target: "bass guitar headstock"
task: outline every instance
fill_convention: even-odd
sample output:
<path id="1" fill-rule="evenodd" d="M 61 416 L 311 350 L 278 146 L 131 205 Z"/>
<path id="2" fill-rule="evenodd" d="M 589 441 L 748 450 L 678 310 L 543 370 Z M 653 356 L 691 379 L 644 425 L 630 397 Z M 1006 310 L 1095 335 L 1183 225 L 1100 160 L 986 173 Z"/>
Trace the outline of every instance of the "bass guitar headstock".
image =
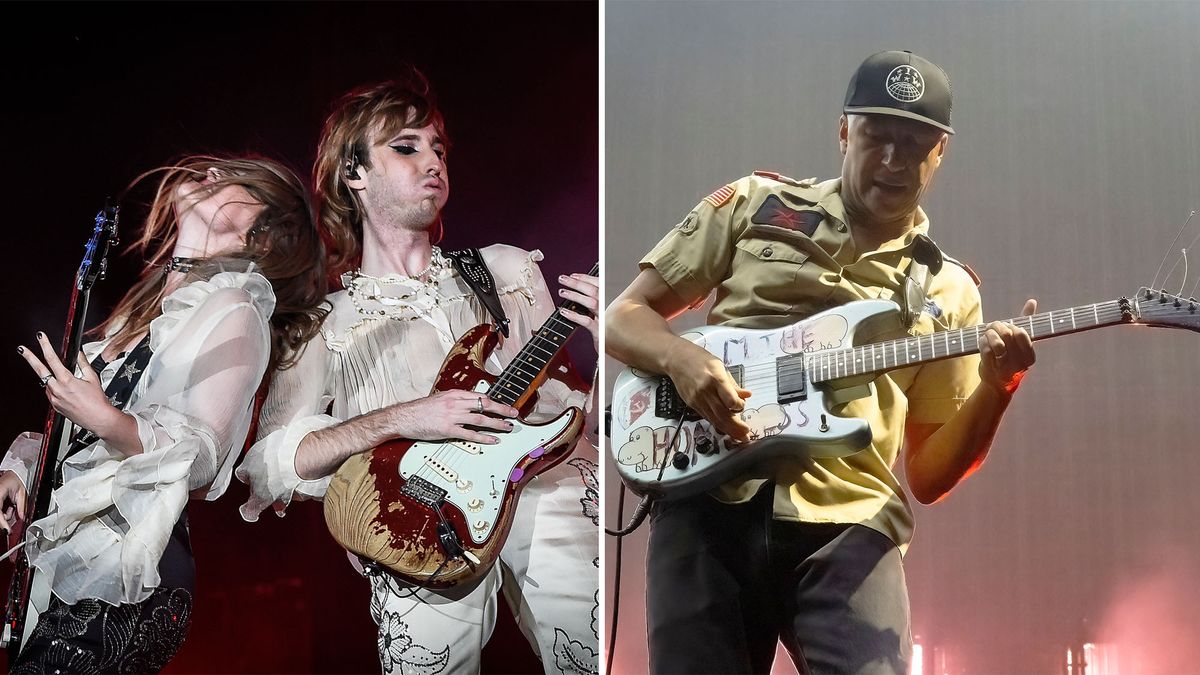
<path id="1" fill-rule="evenodd" d="M 119 243 L 118 230 L 119 208 L 106 202 L 105 206 L 96 214 L 93 234 L 85 246 L 85 253 L 77 274 L 76 288 L 81 291 L 90 290 L 97 279 L 103 279 L 107 270 L 108 255 L 112 246 Z"/>
<path id="2" fill-rule="evenodd" d="M 1142 287 L 1135 298 L 1137 311 L 1132 323 L 1156 327 L 1181 328 L 1200 332 L 1200 302 L 1194 298 L 1186 298 L 1163 291 Z"/>

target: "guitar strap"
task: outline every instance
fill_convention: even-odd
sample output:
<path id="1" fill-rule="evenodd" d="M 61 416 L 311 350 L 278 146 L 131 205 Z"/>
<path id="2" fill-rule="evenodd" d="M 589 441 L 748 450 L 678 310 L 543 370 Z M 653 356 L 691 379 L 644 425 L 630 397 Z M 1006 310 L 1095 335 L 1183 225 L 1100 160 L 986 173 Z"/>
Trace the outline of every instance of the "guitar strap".
<path id="1" fill-rule="evenodd" d="M 507 318 L 499 299 L 494 278 L 483 259 L 478 249 L 469 248 L 456 251 L 448 252 L 444 255 L 450 258 L 455 268 L 493 318 L 497 327 L 506 338 L 509 336 L 509 319 Z"/>
<path id="2" fill-rule="evenodd" d="M 110 403 L 119 410 L 124 410 L 141 378 L 152 355 L 150 344 L 149 332 L 129 351 L 122 366 L 113 376 L 104 392 Z M 66 459 L 99 440 L 97 434 L 77 426 L 67 450 L 57 460 L 55 486 L 62 486 L 62 467 Z M 105 366 L 101 352 L 93 360 L 90 365 L 96 373 L 100 373 Z"/>
<path id="3" fill-rule="evenodd" d="M 906 330 L 911 330 L 925 307 L 933 276 L 940 272 L 943 264 L 943 255 L 934 242 L 925 235 L 919 233 L 914 240 L 912 248 L 912 257 L 905 276 L 901 312 L 901 317 Z"/>

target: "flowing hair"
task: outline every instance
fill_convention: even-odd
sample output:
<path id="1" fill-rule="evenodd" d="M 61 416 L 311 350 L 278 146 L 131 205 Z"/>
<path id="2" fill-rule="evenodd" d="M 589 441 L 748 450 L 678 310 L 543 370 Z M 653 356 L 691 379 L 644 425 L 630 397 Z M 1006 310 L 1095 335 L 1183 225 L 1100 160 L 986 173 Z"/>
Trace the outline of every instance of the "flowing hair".
<path id="1" fill-rule="evenodd" d="M 329 273 L 334 276 L 361 263 L 363 214 L 358 197 L 345 183 L 347 168 L 360 166 L 370 168 L 370 145 L 373 139 L 392 137 L 404 128 L 422 128 L 432 124 L 448 150 L 449 146 L 442 115 L 437 106 L 435 95 L 423 74 L 410 66 L 402 78 L 352 90 L 339 99 L 324 124 L 320 138 L 313 173 L 313 180 L 320 223 L 329 249 Z M 435 244 L 442 237 L 442 223 L 440 214 L 431 238 Z"/>
<path id="2" fill-rule="evenodd" d="M 176 192 L 183 183 L 204 178 L 211 168 L 220 172 L 218 180 L 193 188 L 201 199 L 231 185 L 242 187 L 262 208 L 245 236 L 245 246 L 240 250 L 223 252 L 203 260 L 188 272 L 187 281 L 208 278 L 223 270 L 248 269 L 252 266 L 271 282 L 277 301 L 270 320 L 271 352 L 267 374 L 293 366 L 306 342 L 316 334 L 329 308 L 322 306 L 327 290 L 324 261 L 324 246 L 317 231 L 306 188 L 296 174 L 278 162 L 261 157 L 227 158 L 208 156 L 189 156 L 174 164 L 146 172 L 134 179 L 130 187 L 153 175 L 162 173 L 142 232 L 128 250 L 141 252 L 147 263 L 139 279 L 121 299 L 108 319 L 95 330 L 118 344 L 145 332 L 161 311 L 161 303 L 164 298 L 169 261 L 178 238 L 178 220 L 184 215 L 176 212 Z"/>

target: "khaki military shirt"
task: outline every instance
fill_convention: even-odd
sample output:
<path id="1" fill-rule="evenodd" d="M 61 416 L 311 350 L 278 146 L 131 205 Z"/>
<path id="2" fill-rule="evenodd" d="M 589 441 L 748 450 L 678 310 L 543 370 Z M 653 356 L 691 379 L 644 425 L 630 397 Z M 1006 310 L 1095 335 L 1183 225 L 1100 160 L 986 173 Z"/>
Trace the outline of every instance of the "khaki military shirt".
<path id="1" fill-rule="evenodd" d="M 752 328 L 775 328 L 793 323 L 826 309 L 859 299 L 900 299 L 916 236 L 928 233 L 928 218 L 919 209 L 915 227 L 902 236 L 860 256 L 849 230 L 840 194 L 840 178 L 815 184 L 760 172 L 723 187 L 699 203 L 640 263 L 642 268 L 653 267 L 680 297 L 698 307 L 713 290 L 717 295 L 707 323 Z M 892 470 L 902 446 L 905 422 L 945 423 L 978 385 L 978 356 L 965 356 L 892 371 L 875 380 L 869 395 L 832 408 L 835 414 L 867 419 L 874 435 L 870 447 L 843 459 L 790 458 L 771 466 L 763 474 L 734 480 L 713 492 L 719 500 L 735 503 L 749 500 L 768 477 L 776 482 L 774 509 L 776 519 L 809 522 L 859 523 L 880 531 L 904 549 L 912 536 L 913 518 L 905 494 Z M 916 335 L 982 323 L 980 297 L 970 272 L 949 262 L 929 278 L 925 307 L 910 333 Z"/>

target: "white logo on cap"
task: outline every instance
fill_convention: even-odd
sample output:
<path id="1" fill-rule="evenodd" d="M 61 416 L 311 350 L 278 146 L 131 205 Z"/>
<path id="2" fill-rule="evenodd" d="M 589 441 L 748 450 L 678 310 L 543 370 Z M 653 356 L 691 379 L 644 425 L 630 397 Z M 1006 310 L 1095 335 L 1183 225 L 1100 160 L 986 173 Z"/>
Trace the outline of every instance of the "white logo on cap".
<path id="1" fill-rule="evenodd" d="M 911 103 L 920 99 L 924 93 L 925 85 L 923 77 L 917 69 L 909 65 L 900 65 L 893 69 L 889 74 L 887 79 L 886 90 L 891 97 L 903 103 Z"/>

